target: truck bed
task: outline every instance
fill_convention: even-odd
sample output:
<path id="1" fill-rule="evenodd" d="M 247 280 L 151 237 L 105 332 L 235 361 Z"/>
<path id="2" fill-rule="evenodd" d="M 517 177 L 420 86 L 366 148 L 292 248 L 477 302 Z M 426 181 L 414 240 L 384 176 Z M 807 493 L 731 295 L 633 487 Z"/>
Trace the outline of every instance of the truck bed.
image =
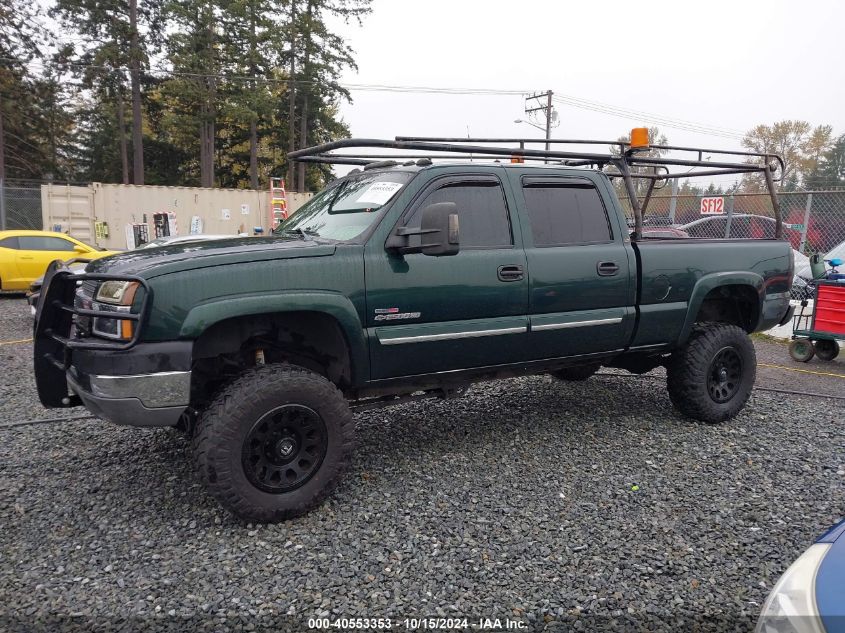
<path id="1" fill-rule="evenodd" d="M 759 316 L 750 331 L 765 330 L 777 324 L 787 308 L 793 268 L 792 251 L 789 243 L 783 240 L 675 238 L 646 238 L 631 244 L 637 261 L 637 303 L 639 316 L 631 347 L 646 347 L 679 340 L 691 326 L 689 314 L 695 314 L 707 295 L 712 289 L 721 284 L 752 285 L 758 292 Z"/>

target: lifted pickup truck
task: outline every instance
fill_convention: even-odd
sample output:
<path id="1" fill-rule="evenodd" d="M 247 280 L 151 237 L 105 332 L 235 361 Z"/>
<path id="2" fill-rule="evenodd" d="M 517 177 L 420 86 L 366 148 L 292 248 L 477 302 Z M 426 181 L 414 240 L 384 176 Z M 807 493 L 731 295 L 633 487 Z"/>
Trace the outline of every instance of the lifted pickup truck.
<path id="1" fill-rule="evenodd" d="M 412 397 L 453 395 L 472 382 L 545 372 L 564 380 L 585 380 L 603 365 L 640 373 L 666 365 L 670 400 L 686 416 L 713 424 L 735 416 L 747 401 L 755 379 L 755 352 L 747 334 L 786 322 L 793 262 L 789 243 L 779 240 L 642 239 L 642 207 L 673 165 L 707 169 L 685 175 L 757 171 L 765 174 L 778 212 L 772 182 L 779 158 L 760 154 L 758 164 L 650 157 L 623 143 L 618 154 L 587 154 L 570 151 L 496 147 L 481 139 L 471 146 L 412 139 L 391 141 L 344 140 L 295 153 L 300 161 L 360 164 L 364 167 L 336 180 L 266 238 L 243 238 L 135 251 L 92 262 L 80 277 L 59 266 L 48 273 L 36 325 L 35 368 L 40 400 L 48 407 L 86 406 L 93 414 L 121 425 L 179 426 L 192 433 L 195 463 L 206 488 L 222 505 L 244 520 L 279 521 L 308 511 L 327 495 L 350 460 L 354 438 L 353 408 L 392 404 Z M 356 147 L 387 147 L 419 155 L 472 154 L 476 159 L 444 164 L 420 157 L 400 164 L 336 151 Z M 631 194 L 635 177 L 649 180 L 648 194 L 642 205 L 634 194 L 635 229 L 631 234 L 609 178 L 622 178 Z M 506 161 L 477 162 L 479 154 Z M 556 161 L 549 166 L 526 161 Z"/>

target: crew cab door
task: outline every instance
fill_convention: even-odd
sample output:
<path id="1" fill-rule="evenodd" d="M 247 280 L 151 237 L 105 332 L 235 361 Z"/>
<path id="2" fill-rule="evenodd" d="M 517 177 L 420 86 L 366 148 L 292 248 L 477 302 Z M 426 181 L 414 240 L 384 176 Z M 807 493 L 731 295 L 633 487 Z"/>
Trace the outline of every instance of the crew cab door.
<path id="1" fill-rule="evenodd" d="M 535 171 L 510 175 L 515 194 L 521 197 L 521 216 L 530 283 L 529 289 L 530 353 L 536 359 L 592 354 L 622 349 L 628 344 L 634 325 L 634 262 L 629 260 L 621 221 L 614 207 L 607 208 L 601 192 L 605 191 L 605 184 L 595 176 L 573 177 L 540 174 Z"/>
<path id="2" fill-rule="evenodd" d="M 369 240 L 365 252 L 366 300 L 366 323 L 370 342 L 371 378 L 379 379 L 457 370 L 509 362 L 523 358 L 527 334 L 528 286 L 525 255 L 521 245 L 512 202 L 508 200 L 504 183 L 492 173 L 452 174 L 434 179 L 425 186 L 393 226 L 419 227 L 422 208 L 434 203 L 453 202 L 457 206 L 460 230 L 460 252 L 455 256 L 397 255 L 386 251 L 383 239 Z"/>

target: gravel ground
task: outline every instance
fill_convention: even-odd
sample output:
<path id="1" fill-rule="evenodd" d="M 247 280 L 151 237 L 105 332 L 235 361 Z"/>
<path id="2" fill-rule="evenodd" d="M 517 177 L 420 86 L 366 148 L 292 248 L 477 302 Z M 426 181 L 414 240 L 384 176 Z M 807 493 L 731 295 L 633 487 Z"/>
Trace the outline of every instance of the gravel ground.
<path id="1" fill-rule="evenodd" d="M 0 428 L 6 423 L 27 420 L 74 416 L 85 414 L 86 410 L 82 407 L 48 410 L 41 406 L 37 394 L 32 367 L 32 344 L 27 344 L 0 345 Z M 22 294 L 0 293 L 0 343 L 30 339 L 32 335 L 32 321 L 29 308 Z"/>
<path id="2" fill-rule="evenodd" d="M 823 361 L 815 357 L 806 363 L 795 361 L 789 355 L 788 348 L 789 340 L 780 340 L 758 335 L 755 339 L 758 364 L 757 384 L 779 389 L 798 390 L 813 393 L 845 396 L 845 350 L 834 361 Z"/>
<path id="3" fill-rule="evenodd" d="M 306 630 L 308 617 L 393 617 L 448 616 L 512 618 L 534 630 L 656 629 L 749 630 L 776 578 L 817 535 L 845 513 L 845 437 L 842 401 L 757 392 L 741 415 L 725 425 L 709 426 L 683 419 L 673 411 L 661 383 L 648 379 L 594 378 L 584 384 L 565 384 L 543 376 L 477 385 L 461 400 L 414 403 L 357 415 L 359 446 L 353 466 L 329 502 L 309 515 L 278 526 L 243 526 L 206 498 L 189 468 L 187 442 L 169 430 L 122 429 L 92 419 L 0 430 L 0 630 L 263 630 Z M 0 347 L 0 423 L 55 415 L 36 406 L 27 344 Z M 29 336 L 20 300 L 0 298 L 0 341 Z"/>

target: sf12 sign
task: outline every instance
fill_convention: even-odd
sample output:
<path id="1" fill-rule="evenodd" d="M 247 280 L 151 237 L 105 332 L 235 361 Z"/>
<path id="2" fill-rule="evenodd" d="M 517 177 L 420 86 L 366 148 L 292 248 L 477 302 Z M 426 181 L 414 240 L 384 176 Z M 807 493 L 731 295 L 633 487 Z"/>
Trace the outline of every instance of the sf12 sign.
<path id="1" fill-rule="evenodd" d="M 724 206 L 724 197 L 703 197 L 700 201 L 700 213 L 703 215 L 719 215 L 725 213 Z"/>

